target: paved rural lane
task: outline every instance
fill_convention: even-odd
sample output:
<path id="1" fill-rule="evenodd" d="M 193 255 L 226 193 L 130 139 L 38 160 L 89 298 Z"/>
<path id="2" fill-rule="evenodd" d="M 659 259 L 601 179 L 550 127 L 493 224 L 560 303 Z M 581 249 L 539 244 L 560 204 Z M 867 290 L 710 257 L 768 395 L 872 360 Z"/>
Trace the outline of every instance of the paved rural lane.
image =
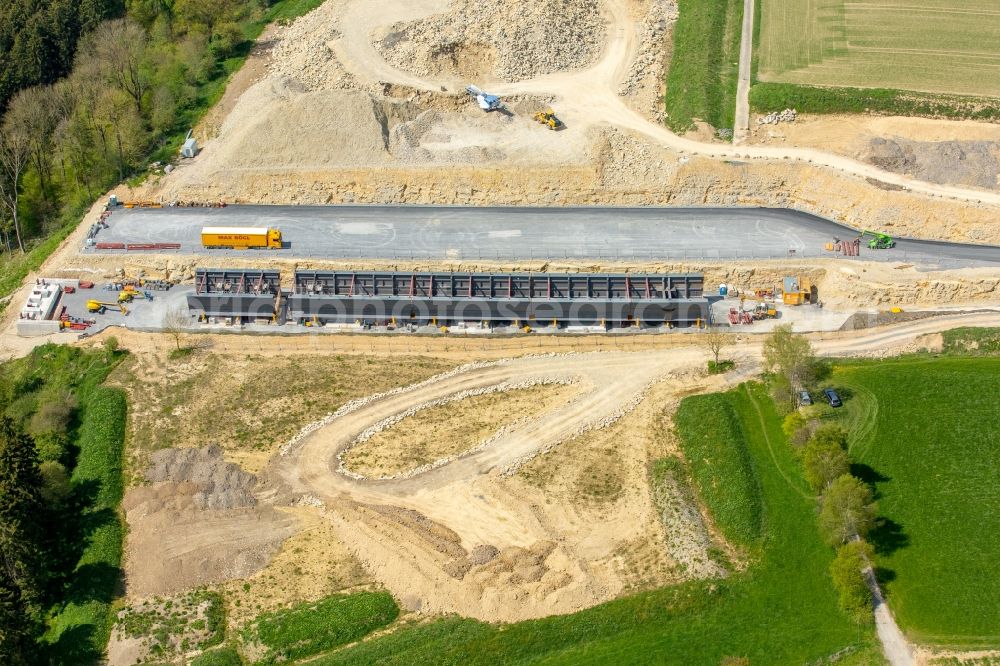
<path id="1" fill-rule="evenodd" d="M 736 102 L 733 144 L 742 144 L 749 135 L 749 124 L 750 120 L 749 97 L 751 70 L 755 4 L 753 0 L 744 0 L 743 19 Z"/>
<path id="2" fill-rule="evenodd" d="M 704 260 L 832 256 L 822 248 L 834 238 L 855 238 L 857 231 L 815 215 L 787 209 L 741 208 L 488 208 L 423 206 L 231 206 L 221 209 L 199 208 L 119 209 L 109 219 L 110 227 L 97 234 L 98 243 L 180 243 L 182 252 L 221 257 L 244 256 L 262 251 L 203 250 L 199 239 L 202 226 L 279 227 L 288 246 L 280 254 L 293 258 L 511 260 L 545 259 Z M 862 257 L 900 260 L 927 265 L 969 265 L 1000 264 L 1000 247 L 900 239 L 895 249 L 887 251 L 862 250 Z"/>

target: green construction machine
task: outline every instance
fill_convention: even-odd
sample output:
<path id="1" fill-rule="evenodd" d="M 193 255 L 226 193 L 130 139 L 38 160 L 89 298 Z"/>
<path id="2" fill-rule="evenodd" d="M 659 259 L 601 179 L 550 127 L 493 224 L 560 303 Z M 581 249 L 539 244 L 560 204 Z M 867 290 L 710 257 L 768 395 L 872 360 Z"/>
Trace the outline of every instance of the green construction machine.
<path id="1" fill-rule="evenodd" d="M 863 230 L 859 238 L 863 240 L 865 236 L 871 236 L 871 239 L 868 243 L 868 247 L 873 250 L 884 249 L 890 249 L 895 246 L 895 242 L 893 238 L 886 234 L 869 230 Z"/>

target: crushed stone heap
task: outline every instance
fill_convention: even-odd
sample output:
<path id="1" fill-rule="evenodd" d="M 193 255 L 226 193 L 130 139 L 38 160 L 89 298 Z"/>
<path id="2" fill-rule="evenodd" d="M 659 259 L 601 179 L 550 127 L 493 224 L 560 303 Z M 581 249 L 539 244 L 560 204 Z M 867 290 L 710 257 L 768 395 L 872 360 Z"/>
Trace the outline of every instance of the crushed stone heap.
<path id="1" fill-rule="evenodd" d="M 597 62 L 605 41 L 605 24 L 598 0 L 575 0 L 571 2 L 517 3 L 506 0 L 454 0 L 449 12 L 406 23 L 396 23 L 375 39 L 375 47 L 386 60 L 398 68 L 420 76 L 429 76 L 442 73 L 463 74 L 478 72 L 506 81 L 514 82 L 550 73 L 584 68 Z"/>

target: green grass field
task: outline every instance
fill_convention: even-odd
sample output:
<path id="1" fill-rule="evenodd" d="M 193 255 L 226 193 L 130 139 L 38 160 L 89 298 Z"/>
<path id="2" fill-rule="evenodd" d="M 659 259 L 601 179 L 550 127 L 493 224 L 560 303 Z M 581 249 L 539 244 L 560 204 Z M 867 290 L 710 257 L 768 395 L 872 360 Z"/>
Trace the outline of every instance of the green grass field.
<path id="1" fill-rule="evenodd" d="M 292 608 L 266 614 L 256 619 L 241 633 L 246 644 L 260 644 L 266 648 L 264 655 L 253 660 L 254 664 L 272 664 L 303 659 L 358 640 L 373 631 L 389 624 L 397 618 L 399 609 L 389 592 L 379 591 L 333 596 L 314 603 L 304 603 Z"/>
<path id="2" fill-rule="evenodd" d="M 879 566 L 890 572 L 886 586 L 889 602 L 901 626 L 916 642 L 948 645 L 1000 647 L 1000 483 L 1000 410 L 996 402 L 1000 391 L 1000 358 L 915 358 L 837 366 L 831 382 L 850 394 L 843 416 L 850 424 L 853 457 L 862 464 L 861 475 L 873 480 L 879 496 L 880 515 L 889 521 L 874 534 Z"/>
<path id="3" fill-rule="evenodd" d="M 753 524 L 743 527 L 752 564 L 744 571 L 723 579 L 688 583 L 627 597 L 571 615 L 499 626 L 456 617 L 400 627 L 393 632 L 338 651 L 310 663 L 317 664 L 515 664 L 519 663 L 604 664 L 703 664 L 716 666 L 729 657 L 748 657 L 751 664 L 813 664 L 844 650 L 838 665 L 881 664 L 881 656 L 870 625 L 856 626 L 840 612 L 828 572 L 833 552 L 821 542 L 815 524 L 814 503 L 783 433 L 773 405 L 760 385 L 750 385 L 723 395 L 686 398 L 681 408 L 693 415 L 713 413 L 722 408 L 732 416 L 732 426 L 715 442 L 704 441 L 707 428 L 697 421 L 681 421 L 681 442 L 693 442 L 691 452 L 722 451 L 727 465 L 748 466 L 747 474 L 756 482 L 741 484 L 740 493 L 750 492 L 760 508 L 759 522 L 753 511 L 732 510 L 729 518 L 744 514 Z M 698 489 L 709 506 L 733 507 L 725 483 L 714 483 Z"/>
<path id="4" fill-rule="evenodd" d="M 742 424 L 730 399 L 725 395 L 717 394 L 683 402 L 674 419 L 682 439 L 685 453 L 698 494 L 710 511 L 716 524 L 730 542 L 739 545 L 752 545 L 760 536 L 762 519 L 761 494 L 754 465 L 746 445 Z"/>
<path id="5" fill-rule="evenodd" d="M 994 0 L 877 0 L 761 0 L 757 77 L 760 81 L 812 85 L 864 88 L 873 87 L 965 95 L 1000 96 L 1000 5 Z"/>
<path id="6" fill-rule="evenodd" d="M 673 49 L 666 81 L 665 107 L 668 125 L 673 131 L 681 133 L 693 128 L 695 119 L 706 122 L 716 128 L 733 128 L 734 122 L 743 3 L 739 0 L 679 0 L 679 16 L 674 28 Z"/>

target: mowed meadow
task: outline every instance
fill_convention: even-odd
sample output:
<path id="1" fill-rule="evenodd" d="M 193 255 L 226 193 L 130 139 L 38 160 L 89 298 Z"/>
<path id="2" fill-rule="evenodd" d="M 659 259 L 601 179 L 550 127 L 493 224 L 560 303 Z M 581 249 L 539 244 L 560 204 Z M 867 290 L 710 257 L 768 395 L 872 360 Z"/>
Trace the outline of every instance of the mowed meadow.
<path id="1" fill-rule="evenodd" d="M 806 85 L 886 88 L 961 95 L 1000 96 L 1000 3 L 994 0 L 858 0 L 761 0 L 757 76 L 760 81 Z"/>

